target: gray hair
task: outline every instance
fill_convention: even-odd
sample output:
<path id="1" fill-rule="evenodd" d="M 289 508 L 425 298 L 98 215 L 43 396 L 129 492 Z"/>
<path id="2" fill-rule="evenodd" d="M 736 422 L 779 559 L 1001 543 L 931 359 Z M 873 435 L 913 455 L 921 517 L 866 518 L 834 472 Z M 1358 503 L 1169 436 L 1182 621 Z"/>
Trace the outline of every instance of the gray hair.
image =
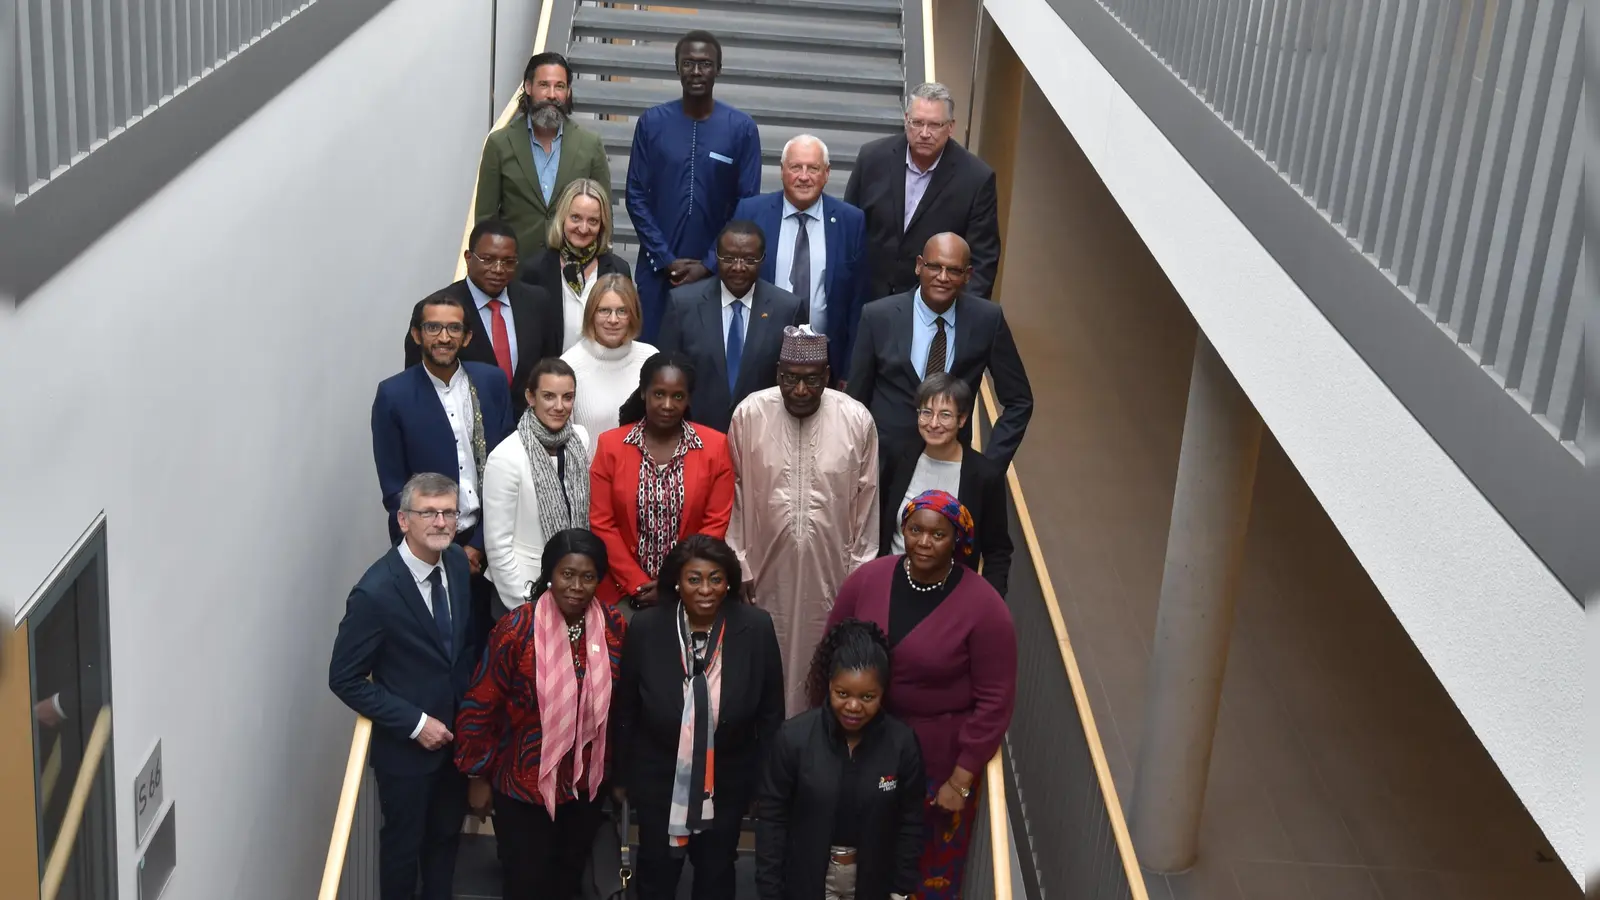
<path id="1" fill-rule="evenodd" d="M 813 135 L 803 133 L 793 137 L 784 144 L 780 158 L 780 165 L 786 163 L 789 150 L 798 143 L 807 142 L 813 142 L 821 149 L 824 167 L 831 167 L 829 152 L 825 143 L 819 138 Z"/>
<path id="2" fill-rule="evenodd" d="M 959 417 L 965 417 L 971 414 L 973 402 L 973 392 L 971 386 L 964 380 L 947 372 L 936 372 L 925 379 L 917 390 L 915 402 L 917 408 L 923 408 L 935 398 L 943 397 L 949 399 L 956 408 Z"/>
<path id="3" fill-rule="evenodd" d="M 949 91 L 944 85 L 934 82 L 926 82 L 915 86 L 907 96 L 904 105 L 904 114 L 909 115 L 912 107 L 913 101 L 919 99 L 925 100 L 942 101 L 946 106 L 948 118 L 954 120 L 956 112 L 956 107 L 952 96 Z"/>
<path id="4" fill-rule="evenodd" d="M 400 497 L 400 509 L 405 510 L 411 509 L 412 500 L 417 496 L 434 497 L 458 494 L 458 487 L 455 481 L 445 475 L 434 473 L 420 473 L 411 477 L 403 487 Z"/>

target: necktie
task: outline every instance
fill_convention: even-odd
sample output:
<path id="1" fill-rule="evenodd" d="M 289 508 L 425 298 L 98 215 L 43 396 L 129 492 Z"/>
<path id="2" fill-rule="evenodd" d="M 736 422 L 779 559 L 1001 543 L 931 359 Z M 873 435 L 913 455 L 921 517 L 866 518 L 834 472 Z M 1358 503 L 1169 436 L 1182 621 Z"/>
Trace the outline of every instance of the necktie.
<path id="1" fill-rule="evenodd" d="M 930 345 L 924 371 L 924 377 L 937 373 L 946 371 L 947 337 L 945 320 L 940 316 L 935 319 L 936 333 Z"/>
<path id="2" fill-rule="evenodd" d="M 810 249 L 806 214 L 802 212 L 792 214 L 797 226 L 797 235 L 795 240 L 790 278 L 791 291 L 800 301 L 800 316 L 797 324 L 809 324 L 810 318 L 812 295 Z"/>
<path id="3" fill-rule="evenodd" d="M 513 378 L 513 368 L 509 342 L 509 335 L 505 320 L 501 312 L 502 302 L 496 299 L 489 302 L 492 324 L 492 344 L 496 363 L 505 373 L 509 387 Z"/>
<path id="4" fill-rule="evenodd" d="M 431 585 L 431 593 L 433 618 L 448 652 L 453 648 L 453 638 L 448 595 L 443 583 L 442 568 L 436 566 L 430 574 L 428 579 Z"/>
<path id="5" fill-rule="evenodd" d="M 742 357 L 744 338 L 744 303 L 736 299 L 732 305 L 732 314 L 726 340 L 726 356 L 728 384 L 730 393 L 734 392 Z"/>

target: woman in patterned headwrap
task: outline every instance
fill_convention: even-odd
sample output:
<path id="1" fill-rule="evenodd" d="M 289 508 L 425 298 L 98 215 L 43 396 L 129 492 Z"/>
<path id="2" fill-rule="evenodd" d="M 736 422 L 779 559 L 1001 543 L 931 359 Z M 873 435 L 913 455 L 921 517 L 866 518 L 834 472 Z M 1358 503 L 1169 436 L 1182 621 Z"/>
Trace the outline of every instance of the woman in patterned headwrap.
<path id="1" fill-rule="evenodd" d="M 888 636 L 891 649 L 891 677 L 887 692 L 886 710 L 912 726 L 920 742 L 928 780 L 927 834 L 920 864 L 921 900 L 952 900 L 959 896 L 984 767 L 997 750 L 1012 716 L 1016 682 L 1016 638 L 1009 609 L 994 588 L 968 568 L 973 540 L 972 516 L 953 495 L 931 489 L 906 503 L 899 517 L 906 553 L 879 558 L 860 567 L 844 582 L 829 618 L 829 627 L 849 617 L 876 623 Z"/>

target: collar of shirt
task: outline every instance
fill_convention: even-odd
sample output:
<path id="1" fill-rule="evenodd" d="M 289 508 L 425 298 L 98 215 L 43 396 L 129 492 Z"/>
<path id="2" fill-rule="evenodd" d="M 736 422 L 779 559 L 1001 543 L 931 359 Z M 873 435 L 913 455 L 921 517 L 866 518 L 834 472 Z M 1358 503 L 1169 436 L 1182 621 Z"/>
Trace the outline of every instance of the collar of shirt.
<path id="1" fill-rule="evenodd" d="M 791 203 L 788 198 L 784 197 L 782 203 L 782 219 L 787 219 L 799 211 L 814 220 L 820 222 L 822 221 L 822 201 L 820 197 L 811 206 L 804 210 L 800 210 Z"/>
<path id="2" fill-rule="evenodd" d="M 429 577 L 435 568 L 443 569 L 443 558 L 442 554 L 438 564 L 430 564 L 417 557 L 411 549 L 403 536 L 398 545 L 398 551 L 407 568 L 420 588 L 427 584 Z"/>
<path id="3" fill-rule="evenodd" d="M 468 277 L 466 284 L 478 310 L 482 312 L 491 300 L 499 300 L 503 306 L 509 307 L 508 287 L 503 289 L 498 296 L 490 297 Z"/>
<path id="4" fill-rule="evenodd" d="M 913 159 L 908 145 L 905 158 L 906 167 L 913 175 L 920 176 L 924 176 L 933 172 L 937 167 L 942 158 L 943 149 L 940 154 L 927 169 L 919 169 Z"/>
<path id="5" fill-rule="evenodd" d="M 947 327 L 953 329 L 956 323 L 956 314 L 958 303 L 954 303 L 942 314 L 935 314 L 925 303 L 922 298 L 920 287 L 914 290 L 913 312 L 919 323 L 925 327 L 933 328 L 936 319 L 942 317 L 945 321 Z"/>
<path id="6" fill-rule="evenodd" d="M 464 366 L 458 359 L 455 371 L 447 383 L 438 378 L 432 371 L 424 367 L 424 370 L 437 390 L 447 391 L 467 382 L 467 377 Z"/>
<path id="7" fill-rule="evenodd" d="M 735 297 L 728 288 L 725 283 L 719 282 L 721 305 L 724 309 L 731 306 L 736 300 L 743 302 L 747 311 L 752 307 L 754 288 L 754 283 L 751 288 L 744 297 Z"/>

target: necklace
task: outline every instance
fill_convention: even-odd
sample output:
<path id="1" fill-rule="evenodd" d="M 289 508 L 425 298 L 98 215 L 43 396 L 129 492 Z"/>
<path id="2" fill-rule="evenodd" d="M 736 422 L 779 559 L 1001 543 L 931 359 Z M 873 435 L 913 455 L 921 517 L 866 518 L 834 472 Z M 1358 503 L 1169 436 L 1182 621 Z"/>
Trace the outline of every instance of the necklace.
<path id="1" fill-rule="evenodd" d="M 913 590 L 924 593 L 935 591 L 943 587 L 953 570 L 953 563 L 942 578 L 938 582 L 930 584 L 923 584 L 919 582 L 912 576 L 909 558 L 904 560 L 904 567 L 909 583 Z"/>
<path id="2" fill-rule="evenodd" d="M 584 633 L 584 624 L 581 620 L 577 623 L 567 625 L 567 631 L 569 638 L 569 642 L 576 642 L 580 640 Z"/>

